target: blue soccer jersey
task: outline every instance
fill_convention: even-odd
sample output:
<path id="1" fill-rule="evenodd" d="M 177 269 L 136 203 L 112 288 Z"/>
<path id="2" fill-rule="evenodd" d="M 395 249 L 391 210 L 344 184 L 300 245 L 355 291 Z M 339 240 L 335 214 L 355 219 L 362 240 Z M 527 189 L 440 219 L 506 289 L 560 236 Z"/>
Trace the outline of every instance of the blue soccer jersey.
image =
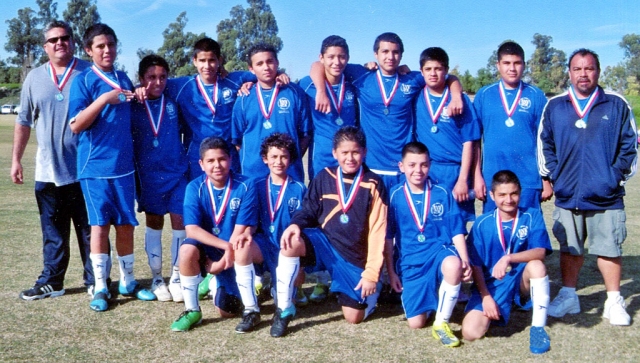
<path id="1" fill-rule="evenodd" d="M 310 130 L 311 121 L 306 96 L 300 87 L 294 84 L 277 86 L 269 90 L 260 90 L 263 99 L 262 106 L 257 91 L 258 85 L 252 88 L 250 94 L 238 98 L 233 110 L 232 140 L 234 144 L 240 146 L 240 162 L 243 174 L 256 178 L 268 174 L 269 170 L 260 156 L 260 147 L 264 138 L 276 132 L 287 133 L 294 139 L 299 157 L 292 162 L 289 173 L 295 180 L 304 180 L 304 175 L 300 143 L 301 138 L 306 137 Z"/>
<path id="2" fill-rule="evenodd" d="M 404 182 L 394 187 L 390 194 L 387 238 L 395 238 L 397 248 L 400 254 L 398 264 L 401 269 L 422 266 L 428 258 L 443 248 L 454 248 L 452 240 L 454 236 L 467 233 L 465 226 L 457 206 L 450 192 L 437 185 L 431 185 L 429 193 L 412 194 Z M 425 202 L 428 198 L 427 217 L 422 232 L 418 226 L 423 221 Z M 415 215 L 412 211 L 408 197 L 415 208 Z"/>
<path id="3" fill-rule="evenodd" d="M 399 174 L 398 163 L 401 159 L 401 151 L 404 146 L 413 140 L 414 126 L 413 101 L 426 84 L 420 72 L 411 72 L 405 75 L 383 76 L 380 71 L 370 71 L 362 66 L 350 64 L 345 68 L 344 75 L 356 87 L 359 107 L 360 124 L 367 138 L 367 146 L 368 150 L 366 161 L 371 170 L 379 174 L 395 175 Z"/>
<path id="4" fill-rule="evenodd" d="M 483 154 L 482 173 L 486 183 L 490 183 L 494 174 L 499 171 L 504 169 L 513 171 L 518 177 L 523 189 L 542 189 L 542 182 L 537 167 L 537 133 L 542 113 L 547 100 L 543 92 L 534 86 L 521 82 L 522 90 L 512 115 L 509 117 L 501 99 L 500 88 L 500 82 L 481 88 L 474 98 L 474 107 L 482 128 Z M 507 104 L 511 106 L 516 100 L 518 89 L 510 90 L 505 88 Z"/>
<path id="5" fill-rule="evenodd" d="M 131 115 L 129 102 L 122 102 L 118 104 L 107 104 L 89 127 L 79 134 L 77 161 L 78 179 L 91 178 L 105 178 L 122 176 L 134 173 L 133 144 L 131 134 Z M 114 88 L 102 79 L 92 66 L 86 69 L 74 79 L 70 89 L 69 112 L 70 122 L 73 122 L 75 117 L 103 94 L 112 91 Z M 118 71 L 116 72 L 105 72 L 101 73 L 122 89 L 133 90 L 133 85 L 124 72 Z"/>
<path id="6" fill-rule="evenodd" d="M 251 226 L 258 226 L 258 214 L 257 210 L 258 202 L 254 187 L 245 176 L 230 174 L 230 187 L 228 197 L 225 197 L 225 189 L 215 189 L 208 181 L 208 177 L 203 175 L 195 179 L 188 184 L 185 194 L 184 207 L 184 225 L 197 225 L 208 232 L 217 235 L 221 240 L 229 241 L 236 225 Z M 214 221 L 217 217 L 214 213 L 212 202 L 216 202 L 216 209 L 220 218 L 218 222 Z"/>
<path id="7" fill-rule="evenodd" d="M 299 84 L 306 94 L 313 121 L 313 139 L 309 147 L 309 164 L 308 171 L 309 179 L 311 179 L 325 167 L 336 167 L 338 164 L 332 154 L 333 144 L 333 137 L 338 129 L 344 126 L 352 125 L 353 126 L 358 124 L 357 117 L 357 110 L 356 89 L 348 82 L 344 81 L 344 86 L 340 83 L 332 86 L 331 89 L 333 96 L 329 95 L 332 103 L 331 112 L 328 114 L 315 110 L 315 105 L 316 89 L 310 77 L 308 76 L 300 80 Z"/>

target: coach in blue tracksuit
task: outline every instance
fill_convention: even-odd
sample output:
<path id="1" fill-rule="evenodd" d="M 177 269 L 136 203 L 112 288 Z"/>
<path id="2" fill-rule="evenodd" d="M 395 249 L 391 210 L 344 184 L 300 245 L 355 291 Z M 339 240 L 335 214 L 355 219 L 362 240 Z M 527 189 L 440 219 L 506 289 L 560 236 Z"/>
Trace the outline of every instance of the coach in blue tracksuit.
<path id="1" fill-rule="evenodd" d="M 587 49 L 579 49 L 572 54 L 569 60 L 569 70 L 571 85 L 568 91 L 550 100 L 544 111 L 538 133 L 538 161 L 540 174 L 551 181 L 556 196 L 553 232 L 560 244 L 560 261 L 563 287 L 549 306 L 548 315 L 557 317 L 581 312 L 578 297 L 575 291 L 579 273 L 584 261 L 584 242 L 589 238 L 589 252 L 597 256 L 597 265 L 603 277 L 607 295 L 602 316 L 613 325 L 629 325 L 631 320 L 620 292 L 622 244 L 626 236 L 624 201 L 624 183 L 635 173 L 637 156 L 636 126 L 631 108 L 621 96 L 603 90 L 598 84 L 600 68 L 597 54 Z"/>

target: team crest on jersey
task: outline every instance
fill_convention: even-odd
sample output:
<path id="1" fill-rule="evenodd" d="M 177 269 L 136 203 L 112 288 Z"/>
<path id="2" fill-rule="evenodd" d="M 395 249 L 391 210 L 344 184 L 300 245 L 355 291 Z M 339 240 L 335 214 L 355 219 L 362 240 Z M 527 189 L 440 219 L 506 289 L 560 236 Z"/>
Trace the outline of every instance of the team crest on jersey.
<path id="1" fill-rule="evenodd" d="M 241 203 L 241 199 L 239 198 L 232 198 L 230 202 L 229 203 L 229 208 L 232 210 L 230 211 L 236 212 L 239 210 Z"/>
<path id="2" fill-rule="evenodd" d="M 175 117 L 176 113 L 175 107 L 174 107 L 173 103 L 167 103 L 165 108 L 168 115 L 168 116 L 173 117 Z"/>
<path id="3" fill-rule="evenodd" d="M 353 92 L 352 92 L 348 90 L 346 91 L 345 92 L 345 96 L 344 96 L 346 101 L 353 101 L 354 97 L 354 96 Z"/>
<path id="4" fill-rule="evenodd" d="M 225 87 L 222 91 L 222 95 L 225 103 L 228 103 L 233 101 L 232 97 L 233 95 L 233 91 L 229 88 Z"/>
<path id="5" fill-rule="evenodd" d="M 411 92 L 411 85 L 409 84 L 401 84 L 400 87 L 401 92 L 405 94 L 410 94 Z"/>
<path id="6" fill-rule="evenodd" d="M 442 217 L 444 213 L 444 207 L 442 203 L 438 202 L 436 202 L 431 206 L 429 214 L 436 219 L 442 219 Z"/>
<path id="7" fill-rule="evenodd" d="M 300 208 L 300 201 L 298 198 L 294 197 L 293 197 L 289 199 L 287 203 L 288 205 L 289 213 L 292 214 L 297 210 Z"/>
<path id="8" fill-rule="evenodd" d="M 528 234 L 528 227 L 525 225 L 521 226 L 520 227 L 516 233 L 516 237 L 521 240 L 523 240 L 527 238 Z"/>
<path id="9" fill-rule="evenodd" d="M 277 103 L 280 110 L 282 111 L 286 111 L 290 108 L 291 104 L 289 100 L 285 97 L 281 97 L 283 98 L 278 99 Z"/>
<path id="10" fill-rule="evenodd" d="M 448 108 L 449 107 L 445 106 L 440 116 L 443 122 L 449 122 L 450 117 L 448 112 Z"/>
<path id="11" fill-rule="evenodd" d="M 526 97 L 522 97 L 521 99 L 520 97 L 519 104 L 518 102 L 519 107 L 525 110 L 529 109 L 531 106 L 531 101 L 530 99 Z"/>

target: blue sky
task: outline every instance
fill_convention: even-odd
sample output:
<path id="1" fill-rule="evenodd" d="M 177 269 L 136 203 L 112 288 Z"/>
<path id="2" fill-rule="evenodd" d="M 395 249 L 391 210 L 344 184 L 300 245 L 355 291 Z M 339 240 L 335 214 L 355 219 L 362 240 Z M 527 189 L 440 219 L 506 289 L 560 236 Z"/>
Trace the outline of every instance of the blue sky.
<path id="1" fill-rule="evenodd" d="M 623 53 L 618 44 L 624 34 L 640 33 L 640 0 L 610 0 L 606 1 L 570 0 L 507 1 L 489 0 L 411 1 L 352 0 L 332 1 L 268 0 L 276 17 L 284 46 L 279 56 L 281 64 L 293 78 L 300 78 L 307 74 L 310 63 L 317 59 L 322 39 L 333 33 L 347 38 L 351 51 L 351 62 L 362 63 L 373 59 L 372 42 L 379 33 L 390 31 L 398 33 L 406 45 L 403 62 L 417 70 L 419 53 L 428 46 L 441 46 L 449 53 L 451 66 L 458 66 L 461 71 L 468 69 L 475 75 L 477 70 L 485 66 L 490 55 L 504 39 L 512 39 L 520 43 L 525 49 L 527 60 L 533 51 L 532 39 L 535 32 L 554 37 L 551 45 L 568 53 L 580 47 L 590 48 L 600 55 L 602 66 L 615 65 L 623 59 Z M 121 42 L 123 48 L 118 60 L 131 74 L 137 67 L 136 49 L 141 48 L 158 49 L 163 42 L 162 32 L 183 11 L 187 11 L 188 22 L 187 30 L 196 33 L 204 32 L 213 39 L 217 38 L 216 27 L 220 20 L 227 18 L 232 7 L 241 4 L 246 7 L 246 0 L 97 0 L 98 9 L 103 21 L 113 27 Z M 27 6 L 37 10 L 36 0 L 19 0 L 2 4 L 4 21 L 17 16 L 17 10 Z M 5 43 L 7 28 L 3 20 L 0 25 L 0 36 Z M 58 0 L 59 16 L 66 8 L 67 0 Z M 0 56 L 4 59 L 9 55 L 2 46 Z"/>

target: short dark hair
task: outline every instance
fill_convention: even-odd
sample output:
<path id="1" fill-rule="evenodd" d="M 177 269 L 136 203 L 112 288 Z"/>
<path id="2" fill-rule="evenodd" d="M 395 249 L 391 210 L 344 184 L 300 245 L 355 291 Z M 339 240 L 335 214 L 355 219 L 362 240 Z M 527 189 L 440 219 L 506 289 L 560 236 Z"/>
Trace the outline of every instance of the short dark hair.
<path id="1" fill-rule="evenodd" d="M 203 140 L 200 145 L 199 149 L 200 159 L 202 159 L 207 150 L 216 149 L 222 150 L 225 153 L 230 157 L 230 153 L 231 149 L 227 141 L 220 137 L 214 136 L 216 137 L 208 137 Z"/>
<path id="2" fill-rule="evenodd" d="M 335 35 L 331 35 L 324 39 L 321 46 L 320 54 L 324 54 L 329 47 L 341 47 L 345 51 L 348 56 L 349 54 L 349 48 L 345 39 L 339 36 Z"/>
<path id="3" fill-rule="evenodd" d="M 139 65 L 138 74 L 141 80 L 144 76 L 148 69 L 153 66 L 159 66 L 165 69 L 168 75 L 169 71 L 170 72 L 168 63 L 164 58 L 160 56 L 155 54 L 145 56 L 140 62 Z"/>
<path id="4" fill-rule="evenodd" d="M 401 39 L 397 34 L 391 32 L 388 32 L 381 34 L 375 39 L 373 49 L 375 53 L 377 53 L 381 42 L 383 41 L 393 43 L 398 45 L 400 49 L 399 49 L 401 54 L 405 53 L 404 52 L 404 48 L 403 43 Z"/>
<path id="5" fill-rule="evenodd" d="M 512 55 L 519 56 L 524 63 L 525 59 L 525 54 L 523 49 L 518 43 L 511 41 L 506 41 L 501 44 L 498 49 L 497 53 L 498 61 L 500 61 L 504 55 Z"/>
<path id="6" fill-rule="evenodd" d="M 221 57 L 221 50 L 220 46 L 218 42 L 208 37 L 197 40 L 193 47 L 193 54 L 192 58 L 195 59 L 200 52 L 213 52 L 219 60 Z"/>
<path id="7" fill-rule="evenodd" d="M 521 192 L 521 185 L 519 180 L 515 173 L 509 170 L 500 170 L 494 174 L 491 184 L 491 191 L 494 192 L 499 185 L 506 184 L 516 184 L 518 188 Z"/>
<path id="8" fill-rule="evenodd" d="M 419 61 L 420 63 L 420 68 L 422 68 L 427 61 L 436 61 L 440 63 L 444 67 L 448 70 L 449 68 L 449 59 L 448 55 L 444 49 L 437 47 L 431 47 L 426 49 L 421 53 Z"/>
<path id="9" fill-rule="evenodd" d="M 580 55 L 582 57 L 589 55 L 593 56 L 595 60 L 598 72 L 599 70 L 600 72 L 600 67 L 599 56 L 593 51 L 589 49 L 583 48 L 579 48 L 581 49 L 576 50 L 570 55 L 569 60 L 567 64 L 569 69 L 570 69 L 572 60 L 576 55 Z"/>
<path id="10" fill-rule="evenodd" d="M 103 23 L 97 23 L 90 26 L 85 32 L 83 36 L 83 47 L 86 49 L 91 49 L 93 43 L 93 39 L 97 36 L 102 35 L 108 36 L 112 36 L 117 45 L 118 40 L 116 35 L 113 29 L 107 25 Z"/>
<path id="11" fill-rule="evenodd" d="M 428 159 L 430 159 L 430 153 L 426 145 L 421 142 L 415 141 L 406 144 L 402 149 L 402 153 L 401 154 L 403 159 L 408 153 L 409 153 L 421 155 L 426 154 Z"/>
<path id="12" fill-rule="evenodd" d="M 342 142 L 346 141 L 350 141 L 355 142 L 362 148 L 366 148 L 366 138 L 364 132 L 360 128 L 353 126 L 349 125 L 341 127 L 334 135 L 333 140 L 333 149 L 336 150 Z"/>
<path id="13" fill-rule="evenodd" d="M 265 43 L 261 42 L 253 45 L 247 50 L 246 55 L 247 64 L 252 67 L 252 62 L 251 60 L 252 56 L 258 53 L 264 52 L 268 52 L 272 53 L 272 54 L 276 60 L 278 60 L 277 56 L 277 52 L 276 48 L 272 45 Z"/>
<path id="14" fill-rule="evenodd" d="M 261 145 L 260 150 L 260 154 L 262 158 L 267 158 L 267 155 L 270 149 L 274 147 L 283 150 L 287 150 L 292 161 L 297 159 L 298 155 L 295 143 L 293 139 L 289 134 L 285 133 L 279 133 L 277 132 L 270 135 L 264 139 Z"/>
<path id="15" fill-rule="evenodd" d="M 46 43 L 47 39 L 47 33 L 51 30 L 55 28 L 63 28 L 67 34 L 68 35 L 70 36 L 72 40 L 74 39 L 73 32 L 69 24 L 63 21 L 58 20 L 54 20 L 45 25 L 45 26 L 43 30 L 43 36 Z"/>

